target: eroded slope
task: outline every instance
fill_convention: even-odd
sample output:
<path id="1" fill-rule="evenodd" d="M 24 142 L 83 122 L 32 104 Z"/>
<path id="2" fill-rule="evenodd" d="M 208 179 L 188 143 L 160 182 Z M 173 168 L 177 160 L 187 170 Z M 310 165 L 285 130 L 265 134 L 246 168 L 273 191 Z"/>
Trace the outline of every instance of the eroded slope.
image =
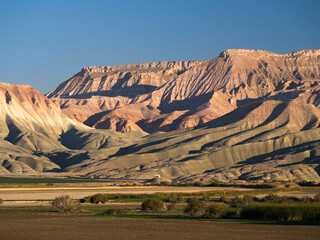
<path id="1" fill-rule="evenodd" d="M 320 50 L 303 50 L 287 54 L 276 54 L 268 51 L 235 49 L 223 51 L 216 59 L 203 61 L 185 62 L 162 62 L 106 67 L 91 67 L 85 68 L 78 74 L 64 82 L 59 87 L 48 94 L 53 101 L 58 102 L 65 113 L 70 117 L 75 118 L 90 126 L 101 129 L 110 129 L 122 132 L 141 130 L 149 132 L 168 131 L 196 126 L 222 116 L 247 103 L 269 99 L 278 100 L 287 100 L 300 98 L 306 103 L 311 103 L 315 106 L 319 107 Z"/>
<path id="2" fill-rule="evenodd" d="M 49 171 L 61 171 L 66 166 L 80 162 L 86 158 L 88 151 L 125 145 L 144 135 L 144 132 L 123 134 L 111 131 L 97 131 L 69 118 L 63 114 L 59 107 L 32 87 L 25 85 L 13 85 L 0 83 L 0 173 L 7 174 L 33 173 Z"/>
<path id="3" fill-rule="evenodd" d="M 294 118 L 292 114 L 303 113 L 307 107 L 296 108 L 295 102 L 277 102 L 271 101 L 244 107 L 215 120 L 209 122 L 201 127 L 150 135 L 136 144 L 106 153 L 105 159 L 71 166 L 69 170 L 78 171 L 91 177 L 103 177 L 134 179 L 149 179 L 158 174 L 165 179 L 182 179 L 202 181 L 217 179 L 222 180 L 233 180 L 237 179 L 248 180 L 258 179 L 269 180 L 285 180 L 294 179 L 312 181 L 319 181 L 320 164 L 319 149 L 320 130 L 317 126 L 317 123 L 312 120 L 309 128 L 305 128 L 305 124 L 309 119 L 300 123 L 289 120 Z M 283 108 L 276 117 L 269 110 L 270 106 L 276 105 Z M 261 121 L 252 120 L 251 115 L 258 111 L 264 115 Z M 291 114 L 291 106 L 298 111 Z M 281 105 L 286 103 L 287 107 Z"/>

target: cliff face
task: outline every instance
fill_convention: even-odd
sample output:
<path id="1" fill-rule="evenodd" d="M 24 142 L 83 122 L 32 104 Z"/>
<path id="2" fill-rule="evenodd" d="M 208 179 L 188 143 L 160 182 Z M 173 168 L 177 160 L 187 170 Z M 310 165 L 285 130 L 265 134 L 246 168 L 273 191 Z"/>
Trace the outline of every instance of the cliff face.
<path id="1" fill-rule="evenodd" d="M 54 90 L 46 95 L 59 104 L 63 110 L 69 117 L 74 118 L 82 122 L 86 120 L 94 114 L 119 108 L 129 104 L 142 101 L 146 98 L 148 94 L 183 72 L 190 67 L 201 63 L 201 61 L 189 62 L 160 62 L 148 63 L 106 67 L 84 67 L 81 72 L 64 82 Z M 124 127 L 115 130 L 124 131 L 128 124 L 122 124 Z M 139 130 L 141 129 L 133 124 L 133 128 L 128 130 Z M 108 128 L 106 124 L 100 128 Z M 121 122 L 126 120 L 119 119 Z M 126 121 L 131 123 L 131 120 Z M 109 124 L 110 127 L 114 125 Z"/>
<path id="2" fill-rule="evenodd" d="M 271 52 L 256 50 L 233 49 L 224 51 L 215 59 L 203 61 L 185 62 L 160 62 L 107 67 L 87 67 L 52 91 L 47 96 L 60 105 L 66 115 L 93 127 L 110 129 L 123 132 L 135 130 L 143 130 L 148 132 L 167 131 L 196 126 L 224 115 L 243 105 L 261 100 L 293 101 L 297 100 L 304 104 L 312 104 L 318 108 L 319 102 L 318 96 L 320 73 L 320 50 L 303 50 L 287 54 L 276 54 Z"/>
<path id="3" fill-rule="evenodd" d="M 147 93 L 155 87 L 161 86 L 169 80 L 177 76 L 191 67 L 199 64 L 204 61 L 195 61 L 193 62 L 187 61 L 181 62 L 159 62 L 136 64 L 113 66 L 98 66 L 85 67 L 76 75 L 63 83 L 56 89 L 49 93 L 48 92 L 48 97 L 73 97 L 78 98 L 95 95 L 103 95 L 101 96 L 109 95 L 113 96 L 124 95 L 135 96 L 140 94 Z M 134 87 L 131 89 L 125 89 L 130 87 Z M 132 92 L 128 90 L 136 90 Z"/>

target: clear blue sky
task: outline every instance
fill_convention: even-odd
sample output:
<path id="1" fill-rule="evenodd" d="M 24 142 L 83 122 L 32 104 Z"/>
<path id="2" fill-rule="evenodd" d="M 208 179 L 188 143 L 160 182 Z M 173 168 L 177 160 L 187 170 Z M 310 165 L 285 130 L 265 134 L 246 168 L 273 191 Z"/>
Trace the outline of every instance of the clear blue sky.
<path id="1" fill-rule="evenodd" d="M 0 0 L 0 81 L 15 84 L 30 84 L 43 93 L 50 91 L 63 81 L 80 71 L 83 66 L 102 65 L 114 65 L 154 61 L 177 60 L 195 60 L 215 58 L 221 51 L 230 48 L 262 49 L 280 53 L 285 53 L 303 49 L 320 48 L 320 0 L 296 0 L 257 0 L 251 1 L 239 0 L 235 1 L 227 0 L 216 1 L 212 0 L 116 0 L 110 1 L 86 0 L 23 0 L 19 1 L 11 0 Z"/>

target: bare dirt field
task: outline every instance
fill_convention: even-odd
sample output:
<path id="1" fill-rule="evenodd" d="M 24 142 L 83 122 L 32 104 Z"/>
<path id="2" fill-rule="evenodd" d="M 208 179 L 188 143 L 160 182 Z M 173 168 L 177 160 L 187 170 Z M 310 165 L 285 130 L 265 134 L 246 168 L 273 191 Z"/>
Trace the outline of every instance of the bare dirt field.
<path id="1" fill-rule="evenodd" d="M 48 240 L 53 239 L 75 239 L 79 240 L 84 239 L 106 239 L 110 240 L 115 239 L 137 239 L 141 240 L 146 239 L 168 239 L 173 240 L 200 239 L 233 239 L 238 240 L 244 239 L 248 240 L 253 239 L 285 239 L 296 240 L 306 239 L 310 240 L 315 239 L 319 239 L 320 230 L 319 226 L 305 226 L 266 224 L 258 224 L 227 222 L 203 221 L 186 220 L 150 219 L 142 218 L 142 219 L 111 217 L 98 217 L 52 216 L 29 214 L 0 214 L 0 239 L 19 239 L 24 240 L 31 239 L 35 239 L 39 240 L 44 239 Z"/>

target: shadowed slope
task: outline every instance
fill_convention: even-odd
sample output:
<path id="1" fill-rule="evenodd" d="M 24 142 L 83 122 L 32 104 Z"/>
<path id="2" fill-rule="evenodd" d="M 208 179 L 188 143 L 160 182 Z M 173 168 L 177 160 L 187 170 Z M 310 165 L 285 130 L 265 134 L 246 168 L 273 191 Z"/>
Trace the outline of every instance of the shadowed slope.
<path id="1" fill-rule="evenodd" d="M 302 129 L 310 119 L 302 117 L 300 122 L 296 122 L 295 113 L 302 116 L 307 111 L 313 111 L 314 106 L 302 106 L 295 102 L 267 101 L 260 103 L 241 107 L 231 113 L 196 128 L 149 135 L 145 139 L 127 147 L 123 147 L 110 154 L 106 155 L 104 160 L 93 161 L 89 163 L 70 166 L 68 170 L 84 173 L 91 177 L 105 177 L 131 179 L 149 179 L 156 175 L 160 175 L 165 179 L 210 180 L 214 179 L 225 180 L 243 179 L 286 180 L 291 179 L 320 181 L 319 172 L 320 163 L 319 148 L 320 131 L 317 127 L 318 122 L 311 119 L 313 125 L 307 130 Z M 251 117 L 257 115 L 261 116 L 259 120 Z M 273 108 L 282 110 L 276 113 Z M 316 111 L 314 118 L 318 117 Z"/>

